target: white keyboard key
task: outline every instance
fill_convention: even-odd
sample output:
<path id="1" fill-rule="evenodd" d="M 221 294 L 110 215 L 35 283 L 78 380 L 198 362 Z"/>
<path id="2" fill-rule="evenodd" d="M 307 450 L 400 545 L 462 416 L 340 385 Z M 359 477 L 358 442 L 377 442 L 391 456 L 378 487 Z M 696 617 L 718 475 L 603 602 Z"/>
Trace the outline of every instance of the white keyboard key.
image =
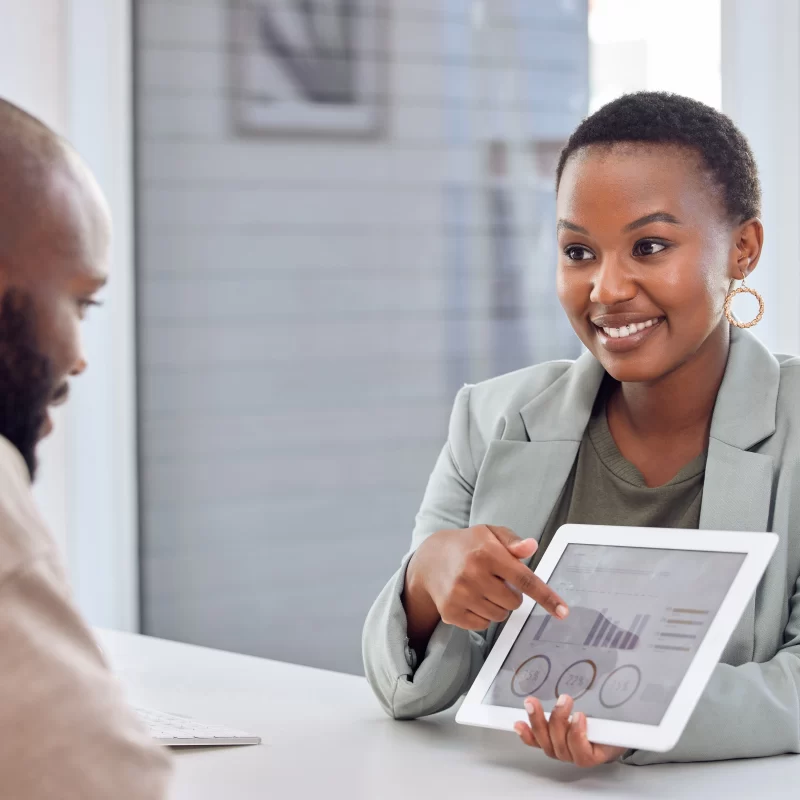
<path id="1" fill-rule="evenodd" d="M 152 738 L 162 745 L 175 747 L 188 746 L 252 745 L 261 743 L 260 737 L 255 736 L 222 726 L 206 724 L 178 715 L 146 709 L 135 708 L 134 710 L 149 731 Z"/>

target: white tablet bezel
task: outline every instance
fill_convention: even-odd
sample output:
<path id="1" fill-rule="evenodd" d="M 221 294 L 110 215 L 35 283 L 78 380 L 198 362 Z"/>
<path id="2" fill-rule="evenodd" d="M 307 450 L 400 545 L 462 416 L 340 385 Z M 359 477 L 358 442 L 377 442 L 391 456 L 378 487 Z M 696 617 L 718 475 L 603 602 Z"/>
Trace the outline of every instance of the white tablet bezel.
<path id="1" fill-rule="evenodd" d="M 587 720 L 587 735 L 591 742 L 662 752 L 672 749 L 677 742 L 742 614 L 755 591 L 778 542 L 778 536 L 773 533 L 662 529 L 568 524 L 560 527 L 534 573 L 545 581 L 549 579 L 569 544 L 583 544 L 621 546 L 648 549 L 665 549 L 741 553 L 746 556 L 659 725 L 617 721 L 593 717 Z M 524 709 L 487 705 L 482 702 L 536 603 L 526 596 L 522 606 L 511 615 L 468 693 L 456 717 L 458 723 L 511 731 L 515 723 L 528 720 Z"/>

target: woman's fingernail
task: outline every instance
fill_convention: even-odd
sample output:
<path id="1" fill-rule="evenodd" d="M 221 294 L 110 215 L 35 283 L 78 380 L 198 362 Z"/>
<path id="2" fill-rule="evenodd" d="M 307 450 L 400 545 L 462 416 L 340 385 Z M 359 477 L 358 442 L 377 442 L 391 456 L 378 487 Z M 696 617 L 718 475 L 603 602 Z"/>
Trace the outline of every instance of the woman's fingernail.
<path id="1" fill-rule="evenodd" d="M 534 714 L 535 710 L 535 705 L 532 699 L 529 698 L 524 701 L 524 705 L 526 712 L 530 715 Z"/>
<path id="2" fill-rule="evenodd" d="M 568 718 L 568 724 L 572 725 L 575 715 L 570 715 Z"/>
<path id="3" fill-rule="evenodd" d="M 556 608 L 555 612 L 557 617 L 560 619 L 566 618 L 569 612 L 567 607 L 563 604 L 559 604 Z"/>
<path id="4" fill-rule="evenodd" d="M 522 737 L 524 728 L 522 723 L 515 723 L 514 728 L 515 732 L 521 737 Z"/>
<path id="5" fill-rule="evenodd" d="M 561 707 L 565 705 L 567 701 L 568 697 L 568 695 L 564 694 L 562 694 L 558 699 L 556 703 L 556 707 Z"/>

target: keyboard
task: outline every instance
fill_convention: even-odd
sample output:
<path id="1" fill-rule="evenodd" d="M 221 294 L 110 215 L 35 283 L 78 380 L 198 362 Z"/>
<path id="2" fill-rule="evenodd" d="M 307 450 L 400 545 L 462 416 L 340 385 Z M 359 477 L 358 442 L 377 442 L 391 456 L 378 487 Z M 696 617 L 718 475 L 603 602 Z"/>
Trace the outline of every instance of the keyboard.
<path id="1" fill-rule="evenodd" d="M 261 743 L 260 737 L 255 736 L 222 726 L 202 723 L 187 717 L 169 713 L 139 708 L 133 709 L 149 731 L 152 738 L 160 744 L 172 747 L 248 745 L 256 745 Z"/>

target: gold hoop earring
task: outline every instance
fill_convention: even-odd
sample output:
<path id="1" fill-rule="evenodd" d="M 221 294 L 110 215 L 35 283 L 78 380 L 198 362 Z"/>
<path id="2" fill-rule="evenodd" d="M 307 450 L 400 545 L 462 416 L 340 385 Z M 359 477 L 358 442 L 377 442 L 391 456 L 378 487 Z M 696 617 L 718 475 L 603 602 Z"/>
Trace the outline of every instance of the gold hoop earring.
<path id="1" fill-rule="evenodd" d="M 762 296 L 754 289 L 746 286 L 743 277 L 741 287 L 731 290 L 726 297 L 724 307 L 724 313 L 731 325 L 740 328 L 749 328 L 754 326 L 762 319 L 764 312 L 764 302 Z M 759 310 L 757 315 L 752 321 L 744 323 L 736 319 L 732 314 L 730 308 L 732 302 L 735 296 L 742 293 L 752 294 L 758 300 L 759 306 Z"/>

